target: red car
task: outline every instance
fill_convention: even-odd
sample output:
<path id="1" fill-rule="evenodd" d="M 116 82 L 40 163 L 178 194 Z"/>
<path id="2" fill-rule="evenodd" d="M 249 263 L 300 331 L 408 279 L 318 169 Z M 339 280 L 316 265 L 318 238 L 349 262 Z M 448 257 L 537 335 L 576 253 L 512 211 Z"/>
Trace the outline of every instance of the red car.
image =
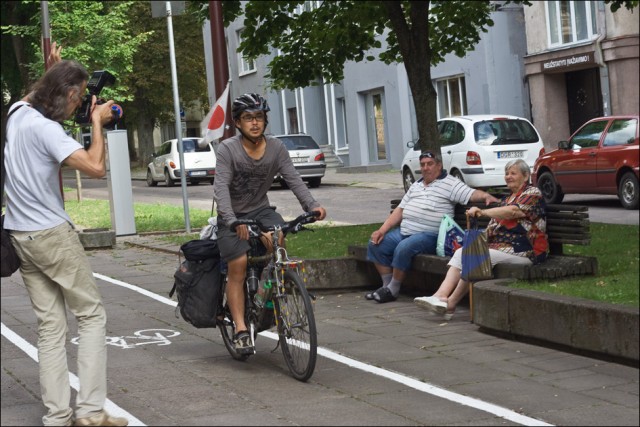
<path id="1" fill-rule="evenodd" d="M 609 194 L 618 195 L 621 203 L 626 209 L 638 209 L 639 201 L 639 144 L 638 115 L 632 116 L 616 116 L 595 118 L 586 123 L 572 135 L 569 141 L 559 141 L 557 150 L 540 155 L 534 165 L 532 177 L 533 182 L 541 191 L 547 203 L 561 203 L 565 194 L 571 193 L 592 194 Z"/>

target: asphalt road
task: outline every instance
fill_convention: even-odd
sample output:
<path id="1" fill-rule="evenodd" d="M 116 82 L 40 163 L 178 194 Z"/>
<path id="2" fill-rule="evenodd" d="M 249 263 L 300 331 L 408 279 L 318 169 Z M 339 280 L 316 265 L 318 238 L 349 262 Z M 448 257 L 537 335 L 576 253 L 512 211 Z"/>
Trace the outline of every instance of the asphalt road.
<path id="1" fill-rule="evenodd" d="M 310 189 L 311 193 L 325 208 L 328 214 L 325 221 L 340 225 L 353 224 L 366 224 L 383 222 L 389 214 L 390 200 L 403 197 L 403 189 L 384 189 L 322 185 L 318 188 Z M 165 203 L 183 206 L 182 189 L 179 185 L 167 188 L 161 184 L 156 187 L 147 187 L 145 181 L 132 181 L 134 203 Z M 271 204 L 277 206 L 279 212 L 285 217 L 293 218 L 302 213 L 302 208 L 292 192 L 288 189 L 283 189 L 277 184 L 272 187 L 268 195 Z M 213 186 L 208 184 L 187 185 L 187 195 L 190 209 L 194 208 L 210 210 L 212 208 Z M 109 198 L 106 180 L 82 179 L 82 195 L 87 198 L 104 199 Z M 76 188 L 76 179 L 64 179 L 64 186 L 71 188 Z M 191 224 L 196 229 L 201 225 Z"/>

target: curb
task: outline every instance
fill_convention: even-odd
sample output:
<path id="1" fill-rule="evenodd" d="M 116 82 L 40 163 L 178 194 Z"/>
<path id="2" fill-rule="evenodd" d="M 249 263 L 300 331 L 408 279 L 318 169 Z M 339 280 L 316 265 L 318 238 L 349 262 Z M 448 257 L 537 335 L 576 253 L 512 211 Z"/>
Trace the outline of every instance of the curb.
<path id="1" fill-rule="evenodd" d="M 473 322 L 480 327 L 488 330 L 550 343 L 570 348 L 620 359 L 637 367 L 639 359 L 639 328 L 640 310 L 637 308 L 548 293 L 534 290 L 507 287 L 510 282 L 490 280 L 476 283 L 473 287 Z"/>

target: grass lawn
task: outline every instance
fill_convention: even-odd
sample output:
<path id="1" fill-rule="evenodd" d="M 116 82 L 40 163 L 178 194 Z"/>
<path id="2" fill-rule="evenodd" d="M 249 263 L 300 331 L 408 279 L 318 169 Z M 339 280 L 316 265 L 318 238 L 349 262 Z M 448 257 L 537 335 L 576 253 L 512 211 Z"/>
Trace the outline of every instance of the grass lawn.
<path id="1" fill-rule="evenodd" d="M 593 256 L 598 258 L 600 269 L 599 276 L 586 276 L 574 279 L 536 282 L 520 281 L 511 286 L 533 289 L 601 301 L 639 307 L 639 257 L 640 239 L 638 226 L 592 223 L 591 228 L 592 240 L 589 246 L 564 245 L 565 253 L 574 255 Z M 303 232 L 290 236 L 287 241 L 287 249 L 293 256 L 310 259 L 323 259 L 347 256 L 347 247 L 351 244 L 366 244 L 371 234 L 381 224 L 375 224 L 348 226 L 333 226 L 329 223 L 320 222 L 309 226 L 315 232 Z M 182 207 L 159 204 L 136 204 L 134 206 L 134 214 L 137 232 L 168 231 L 184 229 L 184 217 Z M 70 201 L 65 203 L 65 208 L 75 223 L 87 228 L 111 228 L 109 205 L 107 201 L 86 199 L 82 202 Z M 210 215 L 210 211 L 199 209 L 190 209 L 190 222 L 193 230 L 205 226 Z M 198 233 L 167 235 L 162 238 L 179 245 L 189 240 L 200 238 Z"/>

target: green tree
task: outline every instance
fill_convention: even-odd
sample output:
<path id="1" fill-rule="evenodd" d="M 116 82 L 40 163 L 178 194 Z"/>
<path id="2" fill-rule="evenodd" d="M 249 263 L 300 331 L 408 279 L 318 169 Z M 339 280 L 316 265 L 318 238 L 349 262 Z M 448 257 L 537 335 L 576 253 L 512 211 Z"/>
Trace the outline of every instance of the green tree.
<path id="1" fill-rule="evenodd" d="M 436 125 L 436 93 L 431 82 L 430 67 L 443 61 L 446 54 L 453 53 L 461 57 L 478 43 L 483 32 L 493 25 L 491 14 L 500 3 L 489 1 L 348 1 L 325 1 L 313 9 L 305 7 L 305 1 L 249 1 L 241 5 L 239 1 L 223 1 L 224 21 L 228 24 L 244 13 L 243 40 L 239 48 L 243 54 L 251 58 L 271 54 L 275 48 L 280 53 L 270 61 L 267 75 L 274 89 L 303 87 L 318 84 L 320 76 L 329 82 L 340 82 L 343 78 L 344 62 L 378 59 L 388 64 L 398 62 L 404 63 L 415 106 L 421 149 L 439 149 Z M 638 5 L 637 1 L 610 1 L 613 12 L 623 5 L 629 9 Z M 514 1 L 510 3 L 531 4 L 527 1 Z M 303 12 L 296 12 L 300 6 Z M 387 41 L 382 45 L 381 38 Z"/>
<path id="2" fill-rule="evenodd" d="M 167 19 L 152 18 L 150 2 L 146 1 L 134 2 L 130 9 L 131 25 L 138 31 L 148 32 L 150 36 L 134 55 L 133 70 L 126 78 L 126 82 L 133 90 L 132 99 L 123 105 L 128 123 L 135 123 L 139 147 L 137 158 L 141 166 L 145 166 L 154 150 L 153 130 L 160 123 L 174 121 L 174 110 L 167 25 Z M 186 13 L 172 18 L 179 93 L 182 105 L 185 109 L 195 105 L 207 107 L 207 88 L 202 31 L 202 24 L 195 15 Z M 129 131 L 129 142 L 133 142 L 133 135 Z"/>
<path id="3" fill-rule="evenodd" d="M 101 69 L 107 69 L 116 76 L 116 84 L 101 91 L 101 97 L 125 100 L 130 98 L 131 89 L 122 80 L 122 76 L 132 72 L 133 54 L 149 34 L 140 32 L 135 34 L 131 32 L 128 15 L 132 2 L 66 1 L 49 1 L 49 15 L 52 41 L 56 41 L 63 46 L 63 58 L 74 59 L 83 64 L 90 72 Z M 40 2 L 26 0 L 21 2 L 2 2 L 2 42 L 3 55 L 2 68 L 3 120 L 9 106 L 24 96 L 28 91 L 30 84 L 40 76 L 44 70 L 43 55 L 41 48 L 41 19 Z"/>
<path id="4" fill-rule="evenodd" d="M 104 89 L 99 96 L 116 100 L 124 109 L 124 122 L 128 131 L 131 158 L 145 162 L 153 151 L 153 131 L 158 122 L 173 121 L 173 100 L 166 19 L 152 18 L 149 1 L 49 1 L 51 39 L 63 45 L 62 57 L 68 59 L 75 59 L 91 71 L 106 69 L 116 76 L 116 85 Z M 3 123 L 9 106 L 25 95 L 31 83 L 41 75 L 44 69 L 41 48 L 40 1 L 24 0 L 19 2 L 2 2 L 2 63 Z M 188 108 L 193 101 L 206 107 L 207 95 L 201 22 L 193 14 L 184 14 L 173 18 L 179 88 L 184 107 Z M 140 154 L 133 150 L 134 130 L 138 132 Z"/>

